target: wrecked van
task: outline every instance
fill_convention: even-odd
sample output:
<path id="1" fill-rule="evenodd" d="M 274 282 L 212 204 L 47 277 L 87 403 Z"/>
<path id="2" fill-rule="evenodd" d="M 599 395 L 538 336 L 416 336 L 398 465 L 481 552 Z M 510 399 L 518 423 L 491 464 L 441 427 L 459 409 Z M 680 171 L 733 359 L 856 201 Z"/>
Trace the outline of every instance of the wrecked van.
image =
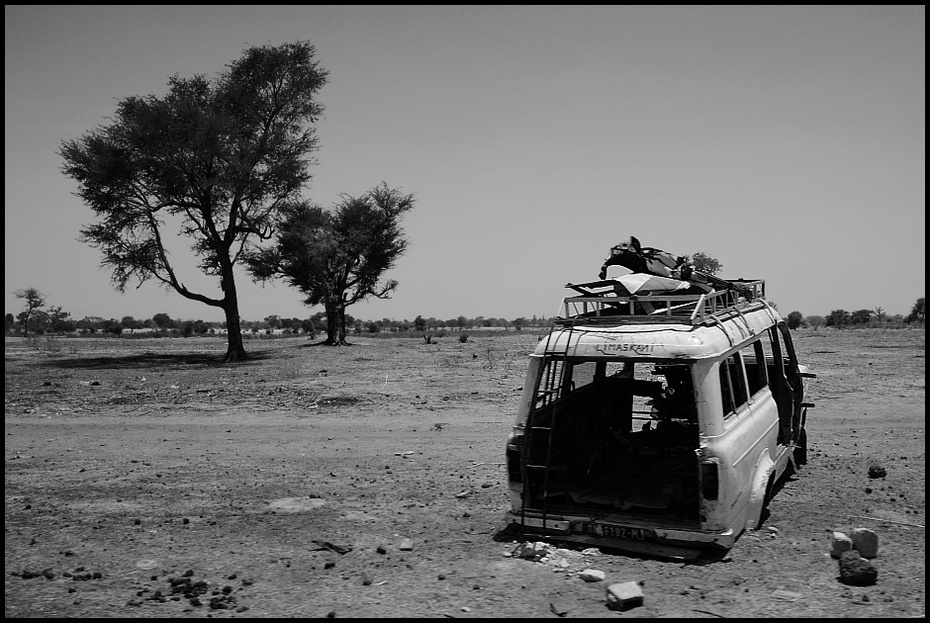
<path id="1" fill-rule="evenodd" d="M 577 293 L 565 299 L 552 331 L 540 340 L 530 359 L 516 419 L 505 448 L 511 503 L 509 519 L 518 533 L 673 558 L 695 558 L 702 549 L 728 550 L 744 530 L 757 528 L 778 479 L 802 466 L 807 460 L 806 403 L 803 379 L 813 375 L 799 363 L 787 324 L 765 300 L 763 280 L 715 280 L 714 285 L 697 291 L 643 292 L 637 294 L 609 281 L 567 286 Z"/>

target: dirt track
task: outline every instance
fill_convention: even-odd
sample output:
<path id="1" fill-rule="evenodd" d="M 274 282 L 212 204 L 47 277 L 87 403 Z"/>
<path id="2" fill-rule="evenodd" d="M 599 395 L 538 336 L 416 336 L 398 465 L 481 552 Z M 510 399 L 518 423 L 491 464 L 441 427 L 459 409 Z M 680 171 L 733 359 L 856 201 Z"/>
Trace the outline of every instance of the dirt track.
<path id="1" fill-rule="evenodd" d="M 646 617 L 900 617 L 925 615 L 925 334 L 922 329 L 796 332 L 798 355 L 819 377 L 809 383 L 810 463 L 776 495 L 763 530 L 744 534 L 724 561 L 689 565 L 587 551 L 556 550 L 548 564 L 506 556 L 516 547 L 502 532 L 507 505 L 502 446 L 512 423 L 528 353 L 539 336 L 531 332 L 474 338 L 462 344 L 454 333 L 431 345 L 418 338 L 356 338 L 350 348 L 311 347 L 305 338 L 247 341 L 252 360 L 239 366 L 216 363 L 226 348 L 220 339 L 68 339 L 31 342 L 5 340 L 5 616 L 222 617 L 226 616 L 521 617 L 589 616 Z M 837 563 L 828 556 L 830 531 L 868 527 L 879 533 L 878 584 L 857 589 L 837 582 Z M 630 580 L 644 582 L 645 605 L 621 614 L 605 609 L 605 585 Z M 606 572 L 606 582 L 585 584 L 576 574 L 587 567 Z M 886 478 L 870 479 L 867 468 L 876 460 L 888 470 Z"/>

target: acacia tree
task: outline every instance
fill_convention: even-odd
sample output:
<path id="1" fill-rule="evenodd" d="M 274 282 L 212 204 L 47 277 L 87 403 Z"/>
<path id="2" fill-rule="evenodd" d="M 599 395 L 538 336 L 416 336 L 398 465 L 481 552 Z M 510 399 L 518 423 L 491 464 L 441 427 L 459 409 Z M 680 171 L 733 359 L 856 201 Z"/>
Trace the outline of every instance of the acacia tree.
<path id="1" fill-rule="evenodd" d="M 832 326 L 841 328 L 845 328 L 850 322 L 850 313 L 842 309 L 832 310 L 825 320 L 826 326 Z"/>
<path id="2" fill-rule="evenodd" d="M 718 260 L 702 252 L 695 252 L 692 257 L 685 256 L 685 262 L 691 264 L 694 269 L 706 274 L 714 276 L 718 274 L 722 270 L 723 266 Z"/>
<path id="3" fill-rule="evenodd" d="M 908 324 L 915 323 L 924 324 L 925 320 L 925 297 L 919 297 L 913 307 L 911 311 L 904 319 L 904 322 Z"/>
<path id="4" fill-rule="evenodd" d="M 45 306 L 46 296 L 35 288 L 27 288 L 14 292 L 15 296 L 25 301 L 25 309 L 18 316 L 21 321 L 24 333 L 24 337 L 28 337 L 28 330 L 30 319 L 34 316 Z"/>
<path id="5" fill-rule="evenodd" d="M 383 182 L 360 197 L 352 197 L 344 194 L 331 211 L 305 203 L 295 203 L 288 208 L 278 229 L 277 245 L 252 255 L 248 261 L 249 270 L 256 279 L 282 278 L 306 295 L 306 305 L 323 305 L 326 316 L 326 345 L 346 345 L 347 323 L 346 308 L 369 297 L 385 299 L 397 288 L 397 280 L 381 280 L 383 273 L 391 268 L 408 247 L 399 223 L 400 217 L 414 206 L 414 195 L 403 195 Z"/>
<path id="6" fill-rule="evenodd" d="M 315 49 L 305 41 L 274 46 L 250 47 L 216 79 L 171 77 L 167 96 L 129 97 L 119 102 L 114 122 L 75 140 L 63 142 L 59 153 L 65 162 L 62 172 L 78 181 L 78 194 L 101 220 L 82 229 L 82 240 L 103 251 L 102 265 L 111 269 L 114 286 L 122 293 L 132 279 L 140 284 L 151 279 L 189 299 L 224 310 L 229 339 L 225 361 L 245 360 L 234 268 L 259 241 L 273 237 L 272 225 L 281 208 L 296 197 L 309 180 L 310 155 L 319 145 L 312 125 L 323 111 L 315 96 L 329 76 L 314 59 Z M 171 220 L 182 236 L 192 239 L 191 249 L 203 273 L 217 278 L 219 289 L 210 296 L 186 287 L 164 243 L 173 236 Z"/>
<path id="7" fill-rule="evenodd" d="M 861 309 L 855 311 L 850 314 L 849 321 L 852 324 L 866 324 L 871 320 L 871 316 L 872 312 L 868 309 Z"/>

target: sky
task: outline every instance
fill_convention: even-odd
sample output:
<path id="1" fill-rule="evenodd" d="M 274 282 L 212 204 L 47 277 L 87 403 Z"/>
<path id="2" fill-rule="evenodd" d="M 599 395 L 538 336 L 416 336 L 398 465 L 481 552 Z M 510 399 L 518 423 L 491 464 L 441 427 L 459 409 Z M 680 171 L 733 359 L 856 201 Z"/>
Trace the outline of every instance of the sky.
<path id="1" fill-rule="evenodd" d="M 567 284 L 594 280 L 612 245 L 629 237 L 678 255 L 702 252 L 722 262 L 721 277 L 765 279 L 767 296 L 784 315 L 797 310 L 806 316 L 881 307 L 886 314 L 907 314 L 925 291 L 925 6 L 729 6 L 723 7 L 543 6 L 5 6 L 5 314 L 24 310 L 16 291 L 34 287 L 77 320 L 87 316 L 224 320 L 222 310 L 186 299 L 151 282 L 116 292 L 98 250 L 77 239 L 95 215 L 75 194 L 78 184 L 61 172 L 60 145 L 110 122 L 121 99 L 138 95 L 166 95 L 169 76 L 219 75 L 249 47 L 309 40 L 330 80 L 317 94 L 326 111 L 315 127 L 321 144 L 304 198 L 329 208 L 344 194 L 358 196 L 382 182 L 415 196 L 415 206 L 401 221 L 410 248 L 385 276 L 400 282 L 391 299 L 362 301 L 347 312 L 364 320 L 475 317 L 512 319 L 557 314 Z M 241 318 L 307 317 L 323 309 L 306 307 L 299 291 L 282 284 L 255 285 L 243 270 L 237 272 Z M 218 296 L 218 284 L 200 274 L 190 260 L 179 280 L 209 296 Z"/>

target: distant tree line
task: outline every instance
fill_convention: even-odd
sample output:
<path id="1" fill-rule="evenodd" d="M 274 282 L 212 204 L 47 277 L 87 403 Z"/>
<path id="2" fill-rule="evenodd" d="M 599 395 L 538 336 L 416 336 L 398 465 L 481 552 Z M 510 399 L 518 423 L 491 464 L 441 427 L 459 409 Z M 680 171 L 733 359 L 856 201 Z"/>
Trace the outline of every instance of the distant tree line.
<path id="1" fill-rule="evenodd" d="M 791 311 L 786 318 L 789 329 L 830 327 L 838 329 L 879 327 L 893 328 L 916 325 L 924 325 L 925 319 L 925 297 L 920 297 L 915 303 L 910 313 L 905 316 L 900 314 L 888 316 L 882 307 L 877 307 L 873 309 L 861 309 L 850 312 L 843 309 L 832 310 L 828 316 L 813 315 L 804 317 L 799 311 Z"/>
<path id="2" fill-rule="evenodd" d="M 118 319 L 88 316 L 78 321 L 60 306 L 46 306 L 47 296 L 33 287 L 15 292 L 16 296 L 24 301 L 24 309 L 16 315 L 8 312 L 5 316 L 5 335 L 88 334 L 179 336 L 188 337 L 195 335 L 227 335 L 227 323 L 172 319 L 167 313 L 158 313 L 148 319 L 136 319 L 130 315 Z M 413 320 L 386 318 L 378 320 L 361 320 L 344 313 L 344 320 L 337 316 L 337 321 L 355 334 L 403 333 L 412 332 L 419 335 L 444 331 L 459 331 L 480 329 L 521 331 L 526 328 L 548 327 L 550 319 L 534 316 L 511 319 L 479 316 L 471 318 L 463 316 L 446 319 L 418 315 Z M 815 315 L 805 316 L 799 311 L 792 311 L 785 317 L 789 329 L 830 327 L 837 329 L 847 329 L 877 327 L 894 328 L 925 324 L 925 297 L 919 297 L 907 316 L 899 314 L 890 316 L 880 307 L 849 312 L 842 309 L 832 310 L 828 316 Z M 265 335 L 289 335 L 306 334 L 314 338 L 318 333 L 329 338 L 333 335 L 329 324 L 334 316 L 326 310 L 306 318 L 284 317 L 272 315 L 257 321 L 240 320 L 241 329 L 246 336 Z"/>
<path id="3" fill-rule="evenodd" d="M 44 308 L 45 296 L 35 292 L 41 299 L 34 297 L 29 300 L 25 310 L 16 315 L 8 312 L 5 317 L 5 335 L 94 335 L 168 337 L 185 337 L 209 335 L 226 335 L 228 330 L 225 322 L 213 322 L 173 319 L 166 313 L 159 313 L 148 319 L 137 319 L 131 316 L 119 318 L 87 317 L 77 320 L 60 307 Z M 428 318 L 418 315 L 414 320 L 385 318 L 378 320 L 361 320 L 346 314 L 344 319 L 353 334 L 415 333 L 419 336 L 429 332 L 474 330 L 479 329 L 520 331 L 525 328 L 548 326 L 549 320 L 544 317 L 521 318 L 510 319 L 480 316 L 472 318 L 463 316 L 447 319 Z M 272 315 L 258 321 L 240 320 L 241 329 L 246 337 L 269 335 L 307 335 L 311 337 L 329 335 L 329 313 L 320 312 L 306 318 L 288 317 Z"/>

